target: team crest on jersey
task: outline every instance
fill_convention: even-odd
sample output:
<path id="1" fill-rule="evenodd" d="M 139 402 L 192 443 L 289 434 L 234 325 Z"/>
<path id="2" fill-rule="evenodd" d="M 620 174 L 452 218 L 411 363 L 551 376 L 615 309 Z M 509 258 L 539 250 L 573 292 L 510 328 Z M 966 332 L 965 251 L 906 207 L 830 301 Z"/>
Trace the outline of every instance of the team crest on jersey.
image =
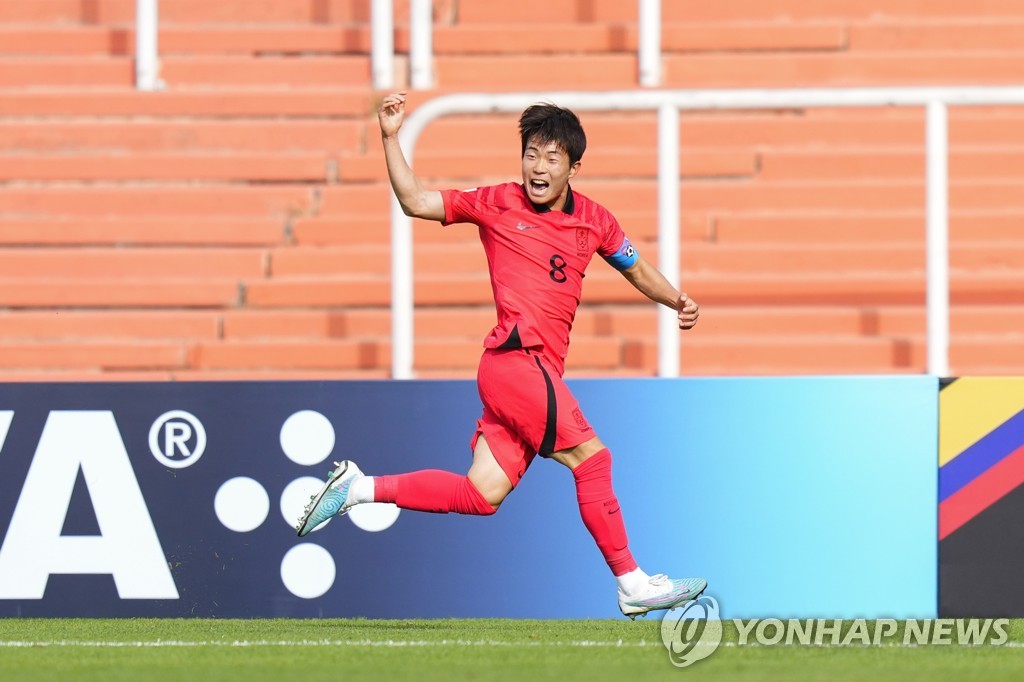
<path id="1" fill-rule="evenodd" d="M 572 414 L 577 424 L 580 429 L 585 430 L 589 429 L 590 427 L 585 418 L 584 418 L 580 409 L 578 408 L 573 410 Z"/>
<path id="2" fill-rule="evenodd" d="M 577 256 L 584 257 L 589 253 L 589 231 L 584 228 L 578 228 L 576 232 L 577 252 Z"/>

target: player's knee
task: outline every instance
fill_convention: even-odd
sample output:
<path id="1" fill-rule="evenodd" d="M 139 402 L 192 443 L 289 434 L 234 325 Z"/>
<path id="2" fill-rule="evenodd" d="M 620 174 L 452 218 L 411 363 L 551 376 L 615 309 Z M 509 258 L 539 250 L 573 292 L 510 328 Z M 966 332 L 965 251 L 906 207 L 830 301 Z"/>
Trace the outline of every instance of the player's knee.
<path id="1" fill-rule="evenodd" d="M 486 486 L 481 486 L 467 477 L 462 479 L 461 485 L 457 487 L 452 504 L 452 510 L 464 514 L 487 516 L 493 515 L 504 497 L 499 490 Z"/>
<path id="2" fill-rule="evenodd" d="M 482 515 L 491 515 L 497 512 L 501 504 L 507 496 L 510 491 L 505 490 L 498 487 L 492 487 L 486 490 L 479 490 L 481 497 L 486 503 L 489 511 L 485 510 L 481 504 Z"/>

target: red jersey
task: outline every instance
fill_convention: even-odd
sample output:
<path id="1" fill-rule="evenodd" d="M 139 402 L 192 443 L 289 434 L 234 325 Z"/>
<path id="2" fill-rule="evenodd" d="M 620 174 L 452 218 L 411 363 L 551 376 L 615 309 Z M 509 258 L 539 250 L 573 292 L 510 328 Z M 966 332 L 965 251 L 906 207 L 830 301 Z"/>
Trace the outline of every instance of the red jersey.
<path id="1" fill-rule="evenodd" d="M 601 205 L 570 189 L 563 210 L 555 211 L 531 203 L 521 183 L 507 183 L 463 191 L 442 190 L 445 212 L 444 224 L 466 222 L 476 224 L 487 258 L 497 315 L 497 324 L 483 342 L 486 348 L 537 348 L 561 376 L 569 343 L 569 334 L 580 300 L 585 269 L 596 252 L 619 270 L 626 269 L 636 262 L 637 255 L 614 216 Z"/>

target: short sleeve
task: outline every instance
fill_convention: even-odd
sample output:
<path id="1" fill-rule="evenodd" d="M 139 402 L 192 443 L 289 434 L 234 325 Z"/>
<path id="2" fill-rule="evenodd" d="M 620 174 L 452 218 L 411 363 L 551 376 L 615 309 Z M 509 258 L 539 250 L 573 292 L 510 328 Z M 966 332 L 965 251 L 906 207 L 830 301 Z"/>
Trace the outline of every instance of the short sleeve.
<path id="1" fill-rule="evenodd" d="M 484 213 L 486 188 L 474 188 L 465 190 L 441 190 L 445 214 L 442 224 L 447 225 L 455 223 L 470 223 L 479 224 L 480 217 Z"/>
<path id="2" fill-rule="evenodd" d="M 630 268 L 637 262 L 639 255 L 637 251 L 625 234 L 617 220 L 611 214 L 607 214 L 604 226 L 604 237 L 600 246 L 598 252 L 611 266 L 620 271 Z"/>

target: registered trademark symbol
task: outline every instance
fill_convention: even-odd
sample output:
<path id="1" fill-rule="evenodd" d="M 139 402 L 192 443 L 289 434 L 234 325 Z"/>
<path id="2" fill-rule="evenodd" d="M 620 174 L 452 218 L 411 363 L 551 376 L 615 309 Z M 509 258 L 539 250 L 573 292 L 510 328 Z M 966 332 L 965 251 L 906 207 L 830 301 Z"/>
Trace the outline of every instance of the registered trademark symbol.
<path id="1" fill-rule="evenodd" d="M 191 466 L 197 462 L 205 451 L 207 439 L 205 429 L 197 417 L 188 412 L 180 410 L 172 410 L 163 414 L 155 420 L 149 432 L 149 444 L 151 452 L 156 459 L 167 467 L 178 469 Z"/>

